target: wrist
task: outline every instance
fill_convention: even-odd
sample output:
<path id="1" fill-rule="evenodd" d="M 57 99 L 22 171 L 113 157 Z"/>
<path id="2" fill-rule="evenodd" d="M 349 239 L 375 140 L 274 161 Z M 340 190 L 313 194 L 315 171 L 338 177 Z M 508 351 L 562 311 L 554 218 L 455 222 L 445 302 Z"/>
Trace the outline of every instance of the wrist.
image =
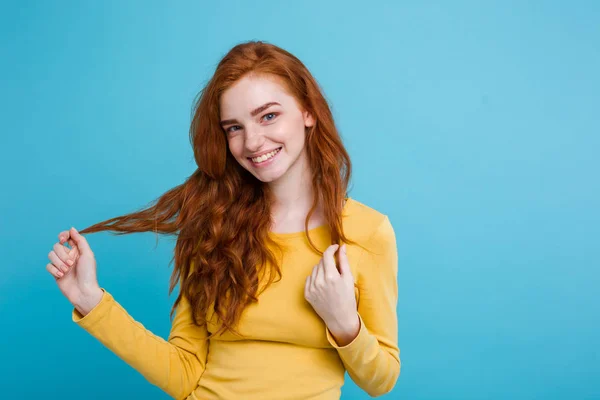
<path id="1" fill-rule="evenodd" d="M 327 327 L 338 345 L 342 347 L 352 342 L 357 336 L 360 330 L 360 319 L 357 312 L 350 318 L 345 321 L 333 323 Z"/>
<path id="2" fill-rule="evenodd" d="M 80 296 L 76 300 L 73 305 L 83 316 L 87 315 L 95 306 L 99 304 L 104 294 L 104 293 L 100 287 L 95 287 L 81 292 Z"/>

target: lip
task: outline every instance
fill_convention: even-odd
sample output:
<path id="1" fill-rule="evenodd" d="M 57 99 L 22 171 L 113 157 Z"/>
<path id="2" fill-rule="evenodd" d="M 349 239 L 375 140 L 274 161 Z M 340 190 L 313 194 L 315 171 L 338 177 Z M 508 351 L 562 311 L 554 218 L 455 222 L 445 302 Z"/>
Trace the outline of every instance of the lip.
<path id="1" fill-rule="evenodd" d="M 258 164 L 253 161 L 249 157 L 249 160 L 253 166 L 253 167 L 257 168 L 261 168 L 266 167 L 272 164 L 278 157 L 281 152 L 281 150 L 279 150 L 277 154 L 274 156 L 263 162 Z M 283 148 L 276 148 L 276 149 L 273 150 L 282 149 Z M 265 154 L 269 152 L 264 153 Z"/>

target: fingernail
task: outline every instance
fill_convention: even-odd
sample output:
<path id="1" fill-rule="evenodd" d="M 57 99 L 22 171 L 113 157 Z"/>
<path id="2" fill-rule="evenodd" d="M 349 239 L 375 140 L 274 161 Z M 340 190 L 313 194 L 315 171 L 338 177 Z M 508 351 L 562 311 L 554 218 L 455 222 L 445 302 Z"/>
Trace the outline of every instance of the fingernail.
<path id="1" fill-rule="evenodd" d="M 68 259 L 67 262 L 70 266 L 72 266 L 74 262 L 72 259 Z"/>

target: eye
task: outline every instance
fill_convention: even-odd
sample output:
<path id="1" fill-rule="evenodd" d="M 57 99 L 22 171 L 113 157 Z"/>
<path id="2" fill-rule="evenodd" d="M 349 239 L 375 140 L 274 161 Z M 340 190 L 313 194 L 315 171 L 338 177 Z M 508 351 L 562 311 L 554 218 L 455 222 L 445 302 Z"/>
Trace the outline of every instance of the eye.
<path id="1" fill-rule="evenodd" d="M 229 133 L 236 131 L 238 130 L 233 128 L 241 128 L 237 125 L 233 125 L 235 126 L 232 126 L 226 129 L 226 132 Z"/>
<path id="2" fill-rule="evenodd" d="M 266 120 L 266 121 L 270 121 L 274 119 L 276 117 L 277 113 L 267 113 L 269 114 L 265 114 L 262 118 Z M 272 116 L 271 118 L 267 118 L 265 117 L 270 117 L 268 116 Z"/>

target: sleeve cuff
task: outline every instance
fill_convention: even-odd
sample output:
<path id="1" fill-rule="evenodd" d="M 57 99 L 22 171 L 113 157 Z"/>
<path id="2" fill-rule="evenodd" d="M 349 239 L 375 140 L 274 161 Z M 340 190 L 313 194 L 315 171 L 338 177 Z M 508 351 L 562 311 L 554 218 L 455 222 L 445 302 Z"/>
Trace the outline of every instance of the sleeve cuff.
<path id="1" fill-rule="evenodd" d="M 108 311 L 114 303 L 114 300 L 110 293 L 109 293 L 102 287 L 103 295 L 99 303 L 88 313 L 84 316 L 75 308 L 72 309 L 72 321 L 85 329 L 89 329 L 106 315 Z"/>
<path id="2" fill-rule="evenodd" d="M 360 347 L 363 342 L 367 339 L 367 331 L 362 318 L 358 312 L 359 322 L 360 320 L 360 326 L 359 331 L 357 335 L 351 342 L 344 346 L 339 346 L 336 342 L 333 336 L 326 326 L 326 335 L 327 339 L 331 346 L 339 350 L 350 350 L 357 346 Z"/>

